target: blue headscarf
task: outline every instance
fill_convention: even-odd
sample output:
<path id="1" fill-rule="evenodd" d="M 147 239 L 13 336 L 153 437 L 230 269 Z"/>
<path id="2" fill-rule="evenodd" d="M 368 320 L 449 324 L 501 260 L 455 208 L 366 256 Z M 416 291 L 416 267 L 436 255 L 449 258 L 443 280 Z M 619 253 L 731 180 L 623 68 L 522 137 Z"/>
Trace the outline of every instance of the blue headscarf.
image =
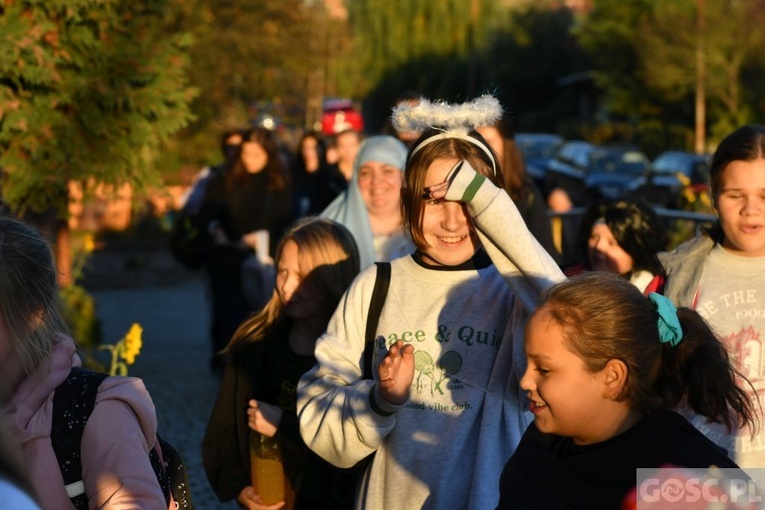
<path id="1" fill-rule="evenodd" d="M 369 137 L 362 144 L 354 161 L 352 178 L 346 191 L 339 195 L 320 215 L 336 221 L 347 227 L 353 235 L 358 246 L 362 269 L 376 261 L 373 239 L 367 209 L 358 187 L 358 170 L 366 162 L 373 161 L 393 166 L 403 172 L 407 155 L 407 148 L 402 142 L 392 136 L 384 135 Z"/>

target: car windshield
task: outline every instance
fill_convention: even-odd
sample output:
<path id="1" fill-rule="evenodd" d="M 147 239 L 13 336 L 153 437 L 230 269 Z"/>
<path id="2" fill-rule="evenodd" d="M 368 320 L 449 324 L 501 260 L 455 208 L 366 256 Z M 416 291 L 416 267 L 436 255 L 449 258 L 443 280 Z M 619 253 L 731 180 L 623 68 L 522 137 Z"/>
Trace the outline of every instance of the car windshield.
<path id="1" fill-rule="evenodd" d="M 555 151 L 560 145 L 561 141 L 554 138 L 545 138 L 525 137 L 519 136 L 516 137 L 516 142 L 520 151 L 526 159 L 548 159 L 552 158 Z"/>
<path id="2" fill-rule="evenodd" d="M 636 151 L 596 151 L 591 154 L 591 168 L 590 173 L 613 173 L 639 175 L 644 173 L 648 167 L 649 163 L 647 157 L 640 152 Z"/>

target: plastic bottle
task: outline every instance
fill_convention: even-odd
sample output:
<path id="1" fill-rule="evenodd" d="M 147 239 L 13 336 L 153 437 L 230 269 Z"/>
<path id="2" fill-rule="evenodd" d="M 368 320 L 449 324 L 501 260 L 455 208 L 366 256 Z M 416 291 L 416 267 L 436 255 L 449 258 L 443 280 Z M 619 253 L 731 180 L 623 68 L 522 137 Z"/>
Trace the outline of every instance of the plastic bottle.
<path id="1" fill-rule="evenodd" d="M 265 505 L 271 505 L 279 503 L 285 500 L 285 485 L 283 465 L 281 446 L 277 440 L 251 430 L 249 434 L 252 483 L 255 493 L 259 495 Z"/>

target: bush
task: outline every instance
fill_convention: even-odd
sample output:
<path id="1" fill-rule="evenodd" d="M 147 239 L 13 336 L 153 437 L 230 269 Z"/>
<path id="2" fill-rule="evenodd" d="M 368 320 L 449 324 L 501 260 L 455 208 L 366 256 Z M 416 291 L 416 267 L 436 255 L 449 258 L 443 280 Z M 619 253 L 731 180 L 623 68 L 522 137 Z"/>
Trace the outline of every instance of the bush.
<path id="1" fill-rule="evenodd" d="M 76 284 L 72 284 L 59 290 L 64 306 L 64 315 L 74 338 L 83 349 L 92 350 L 102 342 L 102 331 L 101 324 L 96 314 L 95 301 L 84 288 Z"/>

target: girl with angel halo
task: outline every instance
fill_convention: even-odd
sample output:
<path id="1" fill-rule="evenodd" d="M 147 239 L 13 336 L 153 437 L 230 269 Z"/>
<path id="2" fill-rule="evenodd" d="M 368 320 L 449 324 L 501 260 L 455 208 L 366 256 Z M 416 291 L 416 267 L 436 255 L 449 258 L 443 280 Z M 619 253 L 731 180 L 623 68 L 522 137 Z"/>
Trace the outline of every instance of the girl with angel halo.
<path id="1" fill-rule="evenodd" d="M 309 447 L 332 464 L 348 468 L 374 452 L 357 490 L 356 508 L 494 508 L 499 500 L 498 479 L 504 465 L 532 418 L 518 382 L 526 364 L 522 349 L 525 319 L 537 306 L 542 291 L 565 278 L 555 262 L 530 233 L 512 200 L 503 189 L 500 165 L 485 140 L 474 129 L 492 123 L 503 113 L 497 99 L 487 95 L 460 106 L 423 100 L 416 105 L 402 104 L 394 109 L 392 120 L 397 130 L 423 132 L 407 156 L 402 203 L 405 230 L 416 246 L 416 252 L 390 262 L 390 284 L 373 341 L 371 378 L 364 378 L 365 325 L 378 269 L 374 265 L 364 270 L 349 288 L 316 347 L 317 365 L 303 376 L 298 386 L 298 412 L 302 436 Z"/>

